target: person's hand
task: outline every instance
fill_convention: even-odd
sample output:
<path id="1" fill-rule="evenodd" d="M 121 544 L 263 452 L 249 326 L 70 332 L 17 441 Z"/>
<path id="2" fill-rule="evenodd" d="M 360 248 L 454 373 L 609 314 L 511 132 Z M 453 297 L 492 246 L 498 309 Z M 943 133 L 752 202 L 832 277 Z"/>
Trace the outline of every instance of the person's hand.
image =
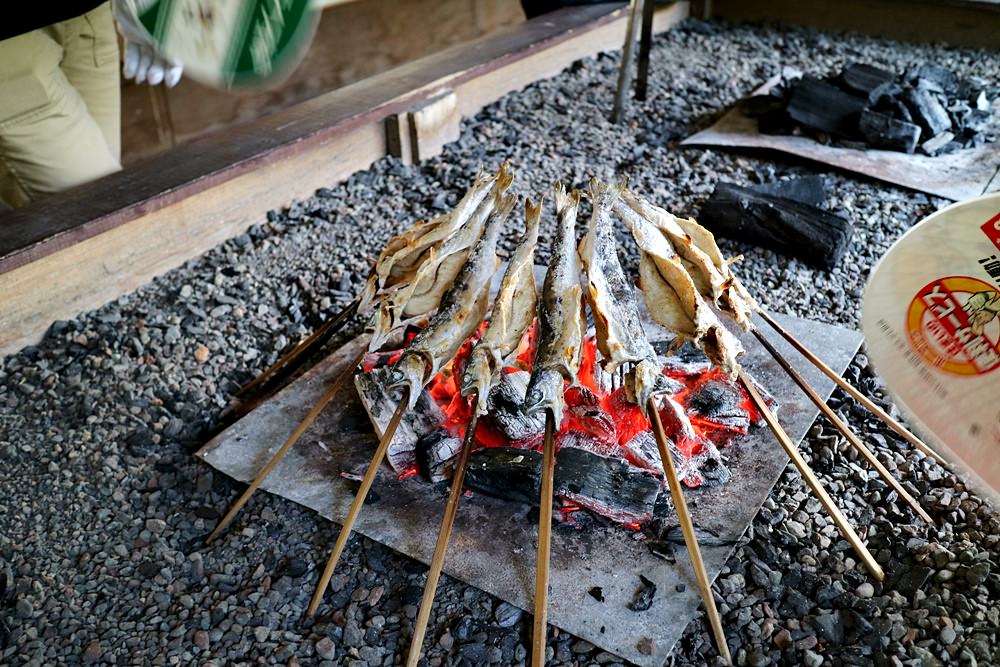
<path id="1" fill-rule="evenodd" d="M 172 87 L 177 84 L 183 74 L 183 66 L 181 62 L 165 57 L 156 50 L 155 46 L 139 23 L 135 13 L 133 4 L 127 0 L 113 0 L 112 4 L 118 29 L 125 41 L 125 51 L 122 75 L 126 79 L 133 80 L 137 83 L 147 82 L 151 85 L 158 85 L 162 83 L 168 87 Z"/>

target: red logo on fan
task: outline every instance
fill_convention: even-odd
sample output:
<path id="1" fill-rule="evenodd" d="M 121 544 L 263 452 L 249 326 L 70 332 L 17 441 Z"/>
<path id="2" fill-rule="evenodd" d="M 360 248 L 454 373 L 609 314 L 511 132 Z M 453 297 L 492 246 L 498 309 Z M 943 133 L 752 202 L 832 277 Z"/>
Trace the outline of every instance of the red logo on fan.
<path id="1" fill-rule="evenodd" d="M 1000 214 L 998 214 L 982 225 L 981 229 L 995 246 L 1000 250 Z"/>

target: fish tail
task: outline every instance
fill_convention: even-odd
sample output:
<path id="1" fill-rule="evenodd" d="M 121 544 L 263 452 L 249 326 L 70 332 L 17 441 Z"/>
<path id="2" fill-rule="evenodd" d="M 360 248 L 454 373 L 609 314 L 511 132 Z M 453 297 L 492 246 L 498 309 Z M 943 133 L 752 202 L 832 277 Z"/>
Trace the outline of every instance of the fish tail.
<path id="1" fill-rule="evenodd" d="M 561 183 L 557 182 L 553 189 L 554 197 L 557 213 L 561 214 L 565 210 L 578 207 L 580 199 L 580 192 L 574 189 L 571 193 L 567 193 L 566 189 Z"/>
<path id="2" fill-rule="evenodd" d="M 498 194 L 502 194 L 508 190 L 513 182 L 515 174 L 507 159 L 500 167 L 497 173 L 496 179 L 495 190 Z"/>

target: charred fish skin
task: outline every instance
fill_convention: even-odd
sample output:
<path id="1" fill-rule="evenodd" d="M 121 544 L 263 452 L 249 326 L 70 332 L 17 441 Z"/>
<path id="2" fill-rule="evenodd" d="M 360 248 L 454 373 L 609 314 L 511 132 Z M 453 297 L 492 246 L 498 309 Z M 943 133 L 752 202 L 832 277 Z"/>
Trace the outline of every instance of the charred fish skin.
<path id="1" fill-rule="evenodd" d="M 416 335 L 393 370 L 389 383 L 390 388 L 407 387 L 410 410 L 414 406 L 423 388 L 457 353 L 461 346 L 476 330 L 485 317 L 488 308 L 490 285 L 500 263 L 496 250 L 499 236 L 517 200 L 513 195 L 494 194 L 496 201 L 481 237 L 474 247 L 455 279 L 454 283 L 443 296 L 440 307 L 430 320 L 427 326 Z"/>
<path id="2" fill-rule="evenodd" d="M 525 231 L 521 241 L 510 259 L 493 306 L 489 325 L 472 351 L 466 363 L 461 382 L 461 394 L 467 397 L 475 393 L 482 399 L 477 404 L 477 412 L 481 416 L 487 412 L 487 397 L 491 388 L 496 382 L 502 368 L 517 350 L 524 335 L 533 322 L 537 305 L 537 293 L 534 276 L 533 261 L 538 238 L 541 213 L 541 202 L 536 206 L 529 200 L 525 200 Z"/>
<path id="3" fill-rule="evenodd" d="M 576 221 L 580 198 L 578 190 L 569 195 L 561 185 L 557 184 L 554 190 L 558 227 L 552 250 L 552 254 L 544 282 L 539 312 L 540 336 L 531 378 L 526 395 L 525 409 L 530 414 L 547 409 L 552 410 L 557 425 L 561 422 L 564 404 L 563 393 L 563 381 L 576 382 L 582 356 L 586 324 L 580 275 L 581 267 L 576 245 Z"/>

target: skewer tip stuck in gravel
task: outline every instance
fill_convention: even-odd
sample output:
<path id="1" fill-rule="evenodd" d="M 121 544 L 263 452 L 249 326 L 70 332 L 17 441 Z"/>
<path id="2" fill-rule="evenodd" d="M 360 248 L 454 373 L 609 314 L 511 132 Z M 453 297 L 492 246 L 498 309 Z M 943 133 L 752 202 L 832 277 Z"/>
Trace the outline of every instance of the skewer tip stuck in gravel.
<path id="1" fill-rule="evenodd" d="M 794 347 L 801 354 L 845 391 L 912 445 L 941 465 L 946 467 L 947 463 L 940 455 L 904 426 L 889 415 L 871 400 L 829 367 L 791 333 L 786 330 L 761 308 L 757 308 L 756 312 L 773 329 Z"/>
<path id="2" fill-rule="evenodd" d="M 546 656 L 547 622 L 547 605 L 549 581 L 554 471 L 555 461 L 555 416 L 551 409 L 547 409 L 544 441 L 539 520 L 533 631 L 532 638 L 532 666 L 539 667 L 545 664 Z"/>
<path id="3" fill-rule="evenodd" d="M 211 545 L 229 525 L 238 513 L 274 469 L 339 391 L 346 378 L 350 377 L 357 366 L 362 362 L 367 351 L 367 346 L 362 344 L 360 353 L 341 370 L 331 383 L 329 387 L 267 463 L 228 511 L 205 541 L 206 545 Z"/>
<path id="4" fill-rule="evenodd" d="M 802 457 L 800 453 L 744 371 L 741 368 L 738 372 L 739 379 L 745 390 L 766 421 L 769 427 L 798 470 L 800 474 L 832 519 L 843 536 L 848 541 L 871 575 L 878 581 L 884 581 L 884 572 L 866 546 L 829 495 L 818 478 Z"/>
<path id="5" fill-rule="evenodd" d="M 407 667 L 416 667 L 419 661 L 437 587 L 443 566 L 458 507 L 463 491 L 465 473 L 474 438 L 478 420 L 478 407 L 479 399 L 478 395 L 473 399 L 470 417 L 459 455 L 456 461 L 451 482 L 451 488 L 428 573 L 417 617 L 406 663 Z"/>
<path id="6" fill-rule="evenodd" d="M 858 437 L 853 431 L 826 403 L 779 351 L 778 351 L 756 327 L 753 331 L 754 335 L 794 382 L 829 421 L 879 474 L 882 478 L 917 515 L 931 526 L 936 526 L 933 520 L 920 505 L 918 501 L 911 495 Z"/>
<path id="7" fill-rule="evenodd" d="M 717 648 L 726 664 L 732 664 L 732 658 L 728 646 L 720 617 L 711 588 L 711 583 L 707 574 L 694 527 L 668 445 L 667 440 L 654 398 L 649 398 L 646 411 L 651 421 L 664 472 L 685 542 L 687 547 Z"/>
<path id="8" fill-rule="evenodd" d="M 404 389 L 396 409 L 382 436 L 343 524 L 337 540 L 315 590 L 305 616 L 310 618 L 315 615 L 327 587 L 349 538 L 354 525 L 359 515 L 390 444 L 401 420 L 409 404 L 408 390 Z"/>

